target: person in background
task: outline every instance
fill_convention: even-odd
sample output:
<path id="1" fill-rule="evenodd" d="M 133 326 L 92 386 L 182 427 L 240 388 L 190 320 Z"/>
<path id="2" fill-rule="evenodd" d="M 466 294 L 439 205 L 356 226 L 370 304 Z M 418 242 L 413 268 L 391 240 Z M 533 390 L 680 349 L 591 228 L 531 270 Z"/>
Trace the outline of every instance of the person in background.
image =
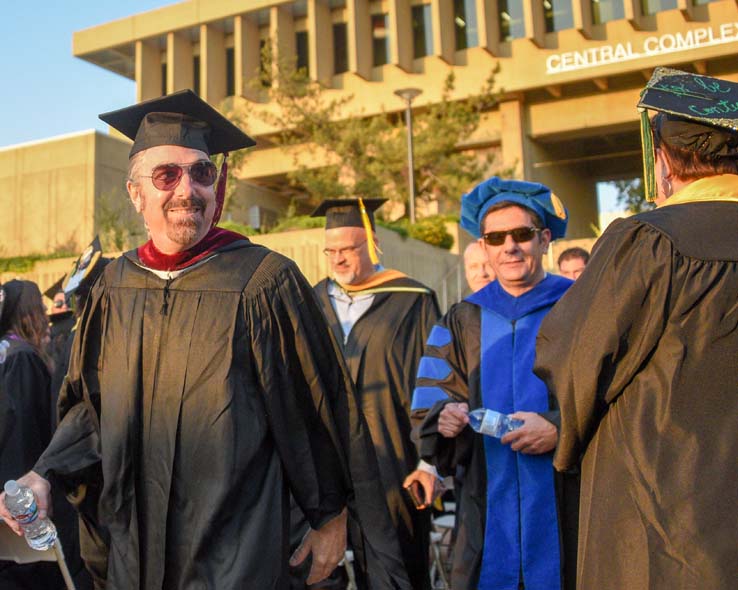
<path id="1" fill-rule="evenodd" d="M 35 283 L 23 280 L 11 280 L 0 287 L 0 358 L 0 485 L 31 469 L 50 441 L 53 427 L 50 385 L 51 377 L 48 357 L 45 351 L 49 338 L 49 326 L 45 308 L 40 291 Z M 0 562 L 0 587 L 4 590 L 62 590 L 65 586 L 57 564 L 48 562 L 21 565 L 10 562 Z M 80 589 L 92 587 L 80 560 L 74 513 L 61 496 L 55 504 L 54 518 L 71 573 Z"/>
<path id="2" fill-rule="evenodd" d="M 578 247 L 573 247 L 565 250 L 560 254 L 557 263 L 560 275 L 573 280 L 577 280 L 584 270 L 589 260 L 590 255 L 585 249 Z"/>
<path id="3" fill-rule="evenodd" d="M 431 289 L 398 271 L 380 267 L 377 252 L 378 248 L 373 212 L 387 199 L 329 199 L 320 204 L 312 215 L 326 217 L 325 250 L 331 275 L 314 286 L 318 300 L 349 369 L 379 462 L 383 492 L 401 548 L 401 567 L 406 571 L 414 590 L 429 589 L 429 546 L 430 516 L 428 510 L 417 510 L 409 493 L 402 487 L 406 476 L 416 468 L 418 461 L 417 451 L 411 440 L 410 406 L 414 376 L 428 333 L 440 314 L 435 294 Z M 360 583 L 365 587 L 373 587 L 374 581 L 359 570 Z M 361 545 L 353 543 L 354 552 L 363 553 Z"/>
<path id="4" fill-rule="evenodd" d="M 465 248 L 463 256 L 465 275 L 468 286 L 473 293 L 478 291 L 491 282 L 495 280 L 495 274 L 489 262 L 486 251 L 477 241 L 473 241 Z"/>
<path id="5" fill-rule="evenodd" d="M 421 421 L 418 431 L 421 458 L 436 467 L 443 476 L 464 472 L 457 507 L 457 527 L 451 581 L 454 590 L 552 590 L 574 587 L 578 482 L 576 474 L 555 477 L 551 463 L 557 442 L 559 413 L 545 386 L 532 372 L 536 335 L 541 321 L 572 283 L 569 279 L 544 273 L 543 258 L 552 239 L 564 237 L 568 216 L 561 202 L 542 184 L 496 178 L 487 179 L 462 198 L 461 227 L 478 237 L 498 278 L 451 308 L 431 332 L 419 367 L 413 399 L 413 421 Z M 500 439 L 475 433 L 469 425 L 468 411 L 482 407 L 504 413 L 525 423 Z"/>
<path id="6" fill-rule="evenodd" d="M 611 588 L 634 590 L 722 590 L 736 587 L 738 568 L 738 304 L 738 114 L 716 105 L 738 105 L 738 83 L 658 67 L 641 96 L 646 196 L 657 203 L 657 209 L 613 222 L 598 240 L 586 272 L 545 319 L 539 333 L 535 372 L 546 382 L 561 406 L 561 430 L 555 465 L 561 471 L 581 466 L 582 485 L 578 580 L 579 590 Z M 647 111 L 657 111 L 651 121 Z"/>

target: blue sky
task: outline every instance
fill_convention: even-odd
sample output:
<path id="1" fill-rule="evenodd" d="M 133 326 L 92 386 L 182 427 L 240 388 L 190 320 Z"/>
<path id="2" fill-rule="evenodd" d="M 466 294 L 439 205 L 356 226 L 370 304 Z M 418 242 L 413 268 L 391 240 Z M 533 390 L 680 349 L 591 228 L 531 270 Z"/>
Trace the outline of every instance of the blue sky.
<path id="1" fill-rule="evenodd" d="M 3 60 L 4 90 L 0 96 L 0 108 L 4 115 L 0 120 L 0 148 L 11 145 L 94 128 L 104 131 L 108 128 L 96 116 L 100 114 L 135 102 L 135 82 L 72 56 L 72 33 L 79 30 L 177 2 L 172 0 L 74 0 L 69 2 L 6 2 L 3 6 L 4 33 L 0 36 L 0 54 Z M 615 196 L 611 189 L 602 186 L 600 194 L 601 210 L 615 209 Z"/>
<path id="2" fill-rule="evenodd" d="M 109 21 L 174 3 L 170 0 L 74 0 L 66 2 L 14 1 L 2 2 L 3 31 L 0 37 L 0 54 L 3 66 L 3 90 L 0 96 L 0 106 L 3 116 L 0 120 L 0 147 L 93 128 L 105 130 L 106 126 L 97 119 L 97 114 L 135 102 L 135 85 L 132 81 L 72 56 L 72 32 Z"/>

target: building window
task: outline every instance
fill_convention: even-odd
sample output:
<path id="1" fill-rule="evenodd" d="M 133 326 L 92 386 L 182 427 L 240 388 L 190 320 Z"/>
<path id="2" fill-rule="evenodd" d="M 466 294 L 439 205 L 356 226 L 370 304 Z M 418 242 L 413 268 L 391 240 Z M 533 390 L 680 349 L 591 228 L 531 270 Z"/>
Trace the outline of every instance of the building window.
<path id="1" fill-rule="evenodd" d="M 371 14 L 372 35 L 373 49 L 373 66 L 379 66 L 384 65 L 389 63 L 390 51 L 389 43 L 388 18 L 388 14 Z"/>
<path id="2" fill-rule="evenodd" d="M 271 73 L 269 70 L 271 56 L 267 48 L 268 48 L 269 38 L 262 37 L 259 42 L 260 57 L 259 64 L 259 70 L 261 83 L 262 87 L 271 87 Z"/>
<path id="3" fill-rule="evenodd" d="M 347 23 L 333 23 L 333 41 L 334 63 L 334 74 L 339 74 L 348 71 L 348 56 L 347 33 Z"/>
<path id="4" fill-rule="evenodd" d="M 226 48 L 226 56 L 225 54 L 226 62 L 226 96 L 235 96 L 235 51 L 233 47 Z"/>
<path id="5" fill-rule="evenodd" d="M 476 0 L 454 0 L 454 16 L 456 43 L 456 50 L 460 50 L 478 46 L 478 36 L 476 6 Z"/>
<path id="6" fill-rule="evenodd" d="M 693 4 L 697 6 L 701 5 L 705 5 L 713 2 L 718 0 L 693 0 Z"/>
<path id="7" fill-rule="evenodd" d="M 543 0 L 546 31 L 548 33 L 569 29 L 573 27 L 572 0 Z"/>
<path id="8" fill-rule="evenodd" d="M 163 62 L 161 65 L 161 95 L 163 96 L 167 94 L 167 63 Z"/>
<path id="9" fill-rule="evenodd" d="M 309 56 L 308 31 L 298 31 L 296 34 L 296 46 L 297 56 L 296 67 L 298 70 L 302 69 L 309 70 Z"/>
<path id="10" fill-rule="evenodd" d="M 642 11 L 644 15 L 653 15 L 660 12 L 677 8 L 677 0 L 642 0 Z M 698 4 L 699 0 L 695 0 L 693 4 Z"/>
<path id="11" fill-rule="evenodd" d="M 412 6 L 412 24 L 414 52 L 414 58 L 420 58 L 433 54 L 432 20 L 430 3 Z"/>
<path id="12" fill-rule="evenodd" d="M 193 89 L 195 93 L 199 96 L 201 94 L 200 89 L 200 56 L 193 56 Z"/>
<path id="13" fill-rule="evenodd" d="M 624 11 L 623 0 L 592 0 L 593 18 L 593 24 L 603 24 L 610 21 L 622 19 L 624 18 Z"/>
<path id="14" fill-rule="evenodd" d="M 498 6 L 500 17 L 499 21 L 500 31 L 500 37 L 502 41 L 510 41 L 514 39 L 525 37 L 525 27 L 523 15 L 523 4 L 522 0 L 498 0 Z"/>

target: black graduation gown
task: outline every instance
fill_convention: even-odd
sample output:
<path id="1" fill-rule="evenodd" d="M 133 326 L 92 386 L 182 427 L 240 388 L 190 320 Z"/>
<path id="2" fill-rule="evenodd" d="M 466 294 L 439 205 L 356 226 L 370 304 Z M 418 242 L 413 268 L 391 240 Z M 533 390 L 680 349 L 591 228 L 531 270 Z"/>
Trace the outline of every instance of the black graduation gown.
<path id="1" fill-rule="evenodd" d="M 55 475 L 88 488 L 81 513 L 110 548 L 107 554 L 107 589 L 282 588 L 287 587 L 288 490 L 292 492 L 313 527 L 318 528 L 343 509 L 351 489 L 344 455 L 339 449 L 353 449 L 362 439 L 362 423 L 347 408 L 352 402 L 346 376 L 310 288 L 292 261 L 244 240 L 228 246 L 174 278 L 165 281 L 141 266 L 134 250 L 112 262 L 94 288 L 82 317 L 60 401 L 61 421 L 53 440 L 34 469 L 42 475 Z M 98 545 L 92 559 L 105 567 L 104 550 Z M 348 418 L 336 430 L 332 411 Z"/>
<path id="2" fill-rule="evenodd" d="M 36 350 L 23 340 L 11 338 L 4 338 L 10 344 L 5 362 L 0 363 L 0 486 L 10 479 L 16 479 L 31 469 L 51 439 L 52 431 L 52 418 L 49 370 Z M 3 590 L 26 589 L 60 589 L 64 587 L 64 582 L 55 563 L 46 563 L 19 565 L 9 562 L 0 562 L 0 586 Z M 61 495 L 54 503 L 53 518 L 66 554 L 71 573 L 76 574 L 81 568 L 75 531 L 76 520 L 72 511 Z"/>
<path id="3" fill-rule="evenodd" d="M 417 511 L 402 484 L 406 476 L 417 467 L 418 453 L 411 439 L 410 404 L 417 366 L 422 355 L 424 343 L 440 313 L 434 293 L 422 284 L 409 278 L 397 278 L 382 284 L 381 289 L 405 288 L 416 289 L 420 292 L 377 292 L 370 307 L 354 325 L 346 341 L 328 294 L 329 279 L 325 279 L 314 287 L 336 340 L 340 343 L 376 451 L 386 498 L 402 549 L 402 558 L 414 589 L 426 589 L 429 584 L 428 561 L 430 524 L 428 511 Z"/>
<path id="4" fill-rule="evenodd" d="M 456 510 L 456 539 L 454 544 L 451 585 L 454 590 L 475 590 L 479 579 L 484 545 L 487 508 L 487 468 L 483 438 L 467 427 L 454 439 L 446 439 L 437 432 L 437 421 L 444 404 L 450 402 L 466 402 L 471 409 L 484 406 L 482 400 L 480 367 L 481 347 L 481 314 L 480 307 L 465 300 L 452 306 L 447 313 L 438 323 L 438 327 L 450 331 L 451 341 L 441 347 L 428 343 L 424 355 L 442 359 L 452 371 L 442 379 L 418 378 L 418 387 L 438 388 L 449 396 L 449 400 L 436 402 L 431 408 L 418 408 L 413 413 L 413 422 L 417 425 L 418 445 L 422 458 L 435 465 L 443 475 L 452 475 L 460 479 Z M 554 475 L 554 483 L 559 521 L 563 587 L 568 590 L 574 589 L 577 529 L 577 517 L 579 476 L 575 469 L 572 473 Z M 558 427 L 559 413 L 555 398 L 549 396 L 550 411 L 540 414 Z"/>
<path id="5" fill-rule="evenodd" d="M 583 454 L 578 583 L 580 590 L 599 590 L 604 588 L 706 590 L 735 588 L 738 581 L 738 402 L 738 203 L 711 203 L 675 204 L 613 223 L 598 241 L 585 272 L 546 318 L 539 334 L 536 371 L 560 400 L 562 433 L 554 465 L 561 470 L 577 465 Z"/>

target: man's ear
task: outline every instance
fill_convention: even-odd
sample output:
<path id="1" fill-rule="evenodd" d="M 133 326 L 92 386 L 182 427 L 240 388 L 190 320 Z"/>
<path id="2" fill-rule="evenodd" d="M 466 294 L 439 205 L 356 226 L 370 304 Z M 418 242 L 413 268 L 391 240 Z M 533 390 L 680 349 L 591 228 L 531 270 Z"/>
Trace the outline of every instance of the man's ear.
<path id="1" fill-rule="evenodd" d="M 546 228 L 543 228 L 540 233 L 540 238 L 544 249 L 544 253 L 548 253 L 548 248 L 550 244 L 552 236 L 550 229 Z"/>
<path id="2" fill-rule="evenodd" d="M 665 151 L 657 148 L 656 153 L 656 159 L 660 161 L 662 174 L 662 178 L 671 179 L 673 174 L 670 161 Z"/>
<path id="3" fill-rule="evenodd" d="M 126 184 L 126 188 L 130 198 L 137 213 L 142 213 L 142 200 L 141 198 L 140 189 L 137 184 L 129 180 L 128 180 Z"/>

